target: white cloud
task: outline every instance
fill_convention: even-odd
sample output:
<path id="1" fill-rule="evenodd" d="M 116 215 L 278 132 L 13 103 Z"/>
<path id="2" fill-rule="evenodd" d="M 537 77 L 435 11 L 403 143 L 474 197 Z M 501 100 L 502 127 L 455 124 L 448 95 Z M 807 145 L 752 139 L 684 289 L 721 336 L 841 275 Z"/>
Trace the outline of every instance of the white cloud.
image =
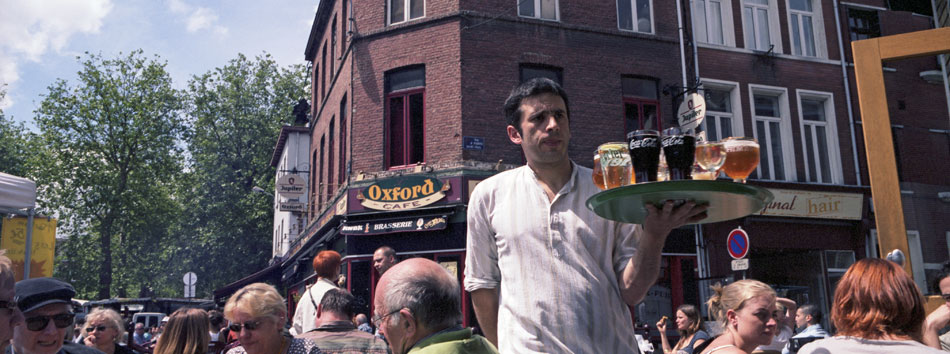
<path id="1" fill-rule="evenodd" d="M 87 0 L 83 1 L 61 0 L 28 1 L 12 0 L 0 0 L 0 39 L 0 83 L 11 84 L 19 80 L 18 63 L 23 60 L 41 61 L 42 56 L 51 49 L 59 53 L 64 49 L 71 36 L 78 33 L 97 33 L 101 27 L 105 16 L 112 10 L 111 0 Z"/>
<path id="2" fill-rule="evenodd" d="M 217 24 L 219 17 L 213 10 L 205 7 L 198 7 L 192 6 L 180 0 L 169 0 L 169 8 L 172 12 L 185 16 L 184 21 L 187 32 L 194 33 L 201 30 L 208 29 L 214 33 L 220 35 L 225 35 L 229 32 L 227 28 Z"/>

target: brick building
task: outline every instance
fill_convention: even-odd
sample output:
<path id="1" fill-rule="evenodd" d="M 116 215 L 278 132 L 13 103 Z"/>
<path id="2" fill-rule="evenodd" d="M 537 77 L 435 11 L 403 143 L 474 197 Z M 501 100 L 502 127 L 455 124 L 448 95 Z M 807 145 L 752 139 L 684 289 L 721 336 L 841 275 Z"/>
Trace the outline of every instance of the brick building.
<path id="1" fill-rule="evenodd" d="M 348 289 L 371 304 L 377 275 L 370 265 L 373 251 L 382 244 L 394 247 L 400 257 L 426 257 L 440 262 L 461 279 L 465 253 L 465 213 L 469 192 L 479 180 L 524 163 L 520 148 L 507 140 L 501 106 L 510 89 L 526 78 L 545 76 L 561 82 L 571 99 L 572 159 L 589 167 L 593 150 L 602 142 L 624 140 L 625 132 L 642 127 L 660 128 L 672 125 L 674 97 L 684 83 L 700 82 L 709 109 L 703 129 L 714 139 L 735 135 L 756 137 L 762 146 L 760 167 L 748 183 L 769 188 L 778 197 L 766 212 L 742 219 L 675 230 L 665 247 L 661 277 L 634 314 L 637 322 L 651 324 L 683 303 L 701 304 L 707 283 L 744 276 L 730 270 L 724 236 L 739 225 L 752 236 L 751 268 L 744 274 L 772 284 L 785 295 L 827 307 L 834 282 L 855 259 L 877 255 L 872 207 L 850 55 L 850 40 L 933 28 L 932 17 L 887 9 L 886 1 L 752 0 L 683 0 L 685 40 L 680 41 L 676 2 L 648 0 L 588 1 L 558 0 L 386 0 L 321 0 L 304 54 L 313 69 L 308 225 L 291 243 L 280 266 L 291 308 L 311 278 L 310 257 L 322 248 L 342 252 Z M 950 208 L 936 194 L 949 189 L 948 162 L 947 110 L 943 86 L 923 81 L 918 73 L 940 67 L 935 60 L 920 59 L 890 63 L 885 72 L 912 252 L 918 282 L 925 283 L 929 269 L 949 258 Z M 465 293 L 465 325 L 476 325 Z"/>

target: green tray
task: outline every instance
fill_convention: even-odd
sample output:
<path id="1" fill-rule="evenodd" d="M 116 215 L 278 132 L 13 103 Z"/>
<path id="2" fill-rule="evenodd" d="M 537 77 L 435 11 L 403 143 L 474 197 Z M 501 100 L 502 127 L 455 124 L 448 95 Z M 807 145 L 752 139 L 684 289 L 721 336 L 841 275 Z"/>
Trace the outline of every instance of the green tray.
<path id="1" fill-rule="evenodd" d="M 677 181 L 651 182 L 614 188 L 598 193 L 587 200 L 587 207 L 603 218 L 628 223 L 643 223 L 647 214 L 646 203 L 661 205 L 667 200 L 682 201 L 692 200 L 700 204 L 708 204 L 707 217 L 696 224 L 710 223 L 734 219 L 760 212 L 774 197 L 767 189 L 759 187 L 727 181 L 707 180 L 679 180 Z"/>

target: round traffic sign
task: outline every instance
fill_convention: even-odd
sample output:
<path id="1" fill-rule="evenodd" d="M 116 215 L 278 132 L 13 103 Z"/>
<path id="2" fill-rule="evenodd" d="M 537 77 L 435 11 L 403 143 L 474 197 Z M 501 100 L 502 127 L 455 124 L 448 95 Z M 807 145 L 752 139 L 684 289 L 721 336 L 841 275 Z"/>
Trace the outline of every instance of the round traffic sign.
<path id="1" fill-rule="evenodd" d="M 187 285 L 194 285 L 196 281 L 196 274 L 193 272 L 187 272 L 183 277 L 183 282 Z"/>
<path id="2" fill-rule="evenodd" d="M 749 253 L 749 238 L 747 233 L 739 227 L 730 232 L 727 238 L 727 249 L 730 256 L 735 259 L 742 259 Z"/>

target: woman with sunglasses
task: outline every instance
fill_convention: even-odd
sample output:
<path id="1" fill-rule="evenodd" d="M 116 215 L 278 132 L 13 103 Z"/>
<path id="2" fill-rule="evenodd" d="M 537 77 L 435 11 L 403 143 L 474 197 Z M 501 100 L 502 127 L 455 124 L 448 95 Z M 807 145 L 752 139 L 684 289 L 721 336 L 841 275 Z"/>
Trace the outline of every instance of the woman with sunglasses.
<path id="1" fill-rule="evenodd" d="M 210 336 L 209 330 L 210 326 L 209 316 L 207 312 L 203 310 L 194 308 L 183 308 L 174 312 L 169 318 L 168 323 L 152 354 L 204 354 L 208 352 Z"/>
<path id="2" fill-rule="evenodd" d="M 230 321 L 229 330 L 233 333 L 237 333 L 240 346 L 230 349 L 227 354 L 302 354 L 321 353 L 313 341 L 291 337 L 283 328 L 287 320 L 287 312 L 284 301 L 277 291 L 273 286 L 262 283 L 253 283 L 239 290 L 227 300 L 224 310 L 225 318 Z"/>
<path id="3" fill-rule="evenodd" d="M 131 350 L 118 344 L 125 332 L 121 316 L 115 310 L 104 308 L 97 308 L 86 316 L 86 323 L 81 332 L 86 346 L 93 347 L 107 354 L 134 354 Z"/>

